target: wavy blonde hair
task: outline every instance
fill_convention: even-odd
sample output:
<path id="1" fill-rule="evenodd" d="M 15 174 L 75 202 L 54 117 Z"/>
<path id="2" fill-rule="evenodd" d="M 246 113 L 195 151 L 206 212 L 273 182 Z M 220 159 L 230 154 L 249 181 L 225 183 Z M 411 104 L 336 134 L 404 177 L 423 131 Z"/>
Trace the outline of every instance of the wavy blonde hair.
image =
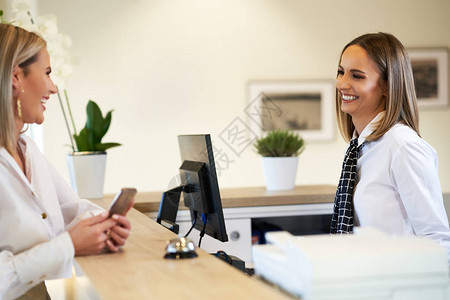
<path id="1" fill-rule="evenodd" d="M 15 147 L 14 143 L 15 125 L 14 121 L 15 107 L 13 104 L 13 95 L 12 80 L 14 69 L 17 65 L 24 70 L 25 77 L 28 73 L 28 67 L 38 59 L 39 52 L 46 46 L 46 42 L 36 34 L 15 26 L 8 24 L 0 24 L 0 115 L 0 147 L 4 148 L 12 155 Z"/>
<path id="2" fill-rule="evenodd" d="M 419 120 L 416 95 L 414 86 L 413 75 L 410 60 L 406 50 L 399 40 L 389 33 L 376 33 L 366 34 L 358 37 L 346 45 L 341 53 L 339 63 L 344 52 L 349 46 L 357 45 L 365 50 L 378 69 L 381 81 L 385 81 L 387 88 L 386 105 L 385 109 L 386 113 L 382 120 L 378 123 L 376 128 L 366 139 L 369 141 L 374 141 L 378 139 L 397 123 L 402 123 L 410 127 L 419 134 Z M 349 141 L 352 137 L 355 129 L 350 115 L 341 111 L 341 103 L 338 91 L 336 89 L 336 111 L 339 129 L 341 134 L 345 140 Z"/>

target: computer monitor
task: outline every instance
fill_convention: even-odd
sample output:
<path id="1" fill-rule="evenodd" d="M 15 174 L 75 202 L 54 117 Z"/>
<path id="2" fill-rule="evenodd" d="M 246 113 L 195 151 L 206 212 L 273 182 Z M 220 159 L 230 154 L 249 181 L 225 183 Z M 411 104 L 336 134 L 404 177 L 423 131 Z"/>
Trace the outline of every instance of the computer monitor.
<path id="1" fill-rule="evenodd" d="M 224 242 L 228 241 L 223 214 L 211 140 L 209 133 L 203 135 L 182 135 L 178 136 L 178 141 L 182 164 L 179 169 L 181 184 L 163 193 L 157 218 L 157 222 L 177 233 L 178 233 L 178 227 L 175 222 L 179 203 L 180 195 L 182 192 L 185 205 L 190 211 L 193 227 L 206 234 L 220 241 Z"/>

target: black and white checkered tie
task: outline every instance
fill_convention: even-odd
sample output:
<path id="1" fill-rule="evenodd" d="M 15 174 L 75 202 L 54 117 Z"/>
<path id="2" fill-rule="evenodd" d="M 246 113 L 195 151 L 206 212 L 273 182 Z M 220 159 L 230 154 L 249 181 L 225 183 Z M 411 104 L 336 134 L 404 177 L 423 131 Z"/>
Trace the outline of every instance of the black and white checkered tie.
<path id="1" fill-rule="evenodd" d="M 340 179 L 335 198 L 334 209 L 331 224 L 330 233 L 334 234 L 351 233 L 353 232 L 353 219 L 354 215 L 353 210 L 353 195 L 356 177 L 357 167 L 357 161 L 360 150 L 364 144 L 364 143 L 358 147 L 358 138 L 352 139 L 345 155 Z"/>

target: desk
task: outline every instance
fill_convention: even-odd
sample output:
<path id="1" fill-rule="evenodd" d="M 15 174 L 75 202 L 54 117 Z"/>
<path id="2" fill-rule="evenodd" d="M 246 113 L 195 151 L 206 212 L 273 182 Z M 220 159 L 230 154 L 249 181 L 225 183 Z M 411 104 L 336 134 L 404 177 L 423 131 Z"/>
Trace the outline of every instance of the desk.
<path id="1" fill-rule="evenodd" d="M 229 236 L 229 242 L 221 243 L 205 235 L 202 242 L 202 248 L 211 253 L 219 250 L 223 250 L 242 259 L 248 263 L 251 263 L 252 220 L 260 218 L 283 218 L 297 216 L 330 215 L 332 211 L 336 186 L 330 185 L 306 185 L 296 186 L 293 190 L 283 191 L 267 191 L 265 187 L 235 188 L 228 188 L 220 190 L 223 209 L 227 232 Z M 152 219 L 156 220 L 162 192 L 145 192 L 137 194 L 134 207 Z M 180 225 L 180 234 L 186 233 L 191 225 L 189 212 L 181 200 L 176 222 Z M 194 229 L 190 236 L 197 243 L 199 232 Z M 114 195 L 105 195 L 105 199 L 111 201 Z"/>
<path id="2" fill-rule="evenodd" d="M 292 299 L 292 297 L 264 283 L 241 272 L 220 260 L 210 255 L 201 249 L 196 249 L 198 257 L 193 259 L 177 260 L 168 260 L 164 259 L 166 240 L 176 237 L 174 234 L 133 208 L 128 214 L 129 219 L 132 225 L 132 232 L 121 252 L 113 254 L 106 254 L 94 256 L 76 257 L 76 262 L 81 268 L 86 277 L 68 279 L 63 282 L 66 292 L 65 299 L 83 299 L 83 291 L 75 290 L 71 291 L 69 285 L 74 282 L 78 289 L 82 285 L 87 289 L 93 289 L 97 295 L 89 296 L 90 299 L 159 299 Z M 102 199 L 94 202 L 104 207 L 109 205 L 110 199 Z"/>
<path id="3" fill-rule="evenodd" d="M 270 206 L 293 205 L 314 205 L 315 209 L 321 210 L 322 208 L 329 207 L 329 203 L 333 203 L 336 190 L 336 186 L 332 185 L 299 185 L 292 190 L 282 191 L 267 191 L 265 187 L 226 188 L 220 190 L 222 204 L 223 208 L 232 208 L 253 207 Z M 162 192 L 139 192 L 136 197 L 134 208 L 144 213 L 158 213 Z M 111 201 L 115 195 L 109 194 L 103 198 Z M 180 210 L 186 209 L 181 200 L 180 205 Z M 325 203 L 325 207 L 320 205 Z"/>

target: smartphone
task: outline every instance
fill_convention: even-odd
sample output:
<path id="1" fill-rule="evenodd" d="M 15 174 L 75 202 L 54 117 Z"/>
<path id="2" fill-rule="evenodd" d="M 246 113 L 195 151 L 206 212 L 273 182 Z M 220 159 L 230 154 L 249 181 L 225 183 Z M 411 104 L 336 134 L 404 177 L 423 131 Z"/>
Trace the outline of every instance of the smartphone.
<path id="1" fill-rule="evenodd" d="M 125 215 L 127 212 L 132 206 L 134 202 L 134 197 L 138 191 L 134 188 L 122 188 L 120 192 L 116 195 L 110 206 L 109 210 L 109 214 L 110 218 L 113 214 Z"/>

